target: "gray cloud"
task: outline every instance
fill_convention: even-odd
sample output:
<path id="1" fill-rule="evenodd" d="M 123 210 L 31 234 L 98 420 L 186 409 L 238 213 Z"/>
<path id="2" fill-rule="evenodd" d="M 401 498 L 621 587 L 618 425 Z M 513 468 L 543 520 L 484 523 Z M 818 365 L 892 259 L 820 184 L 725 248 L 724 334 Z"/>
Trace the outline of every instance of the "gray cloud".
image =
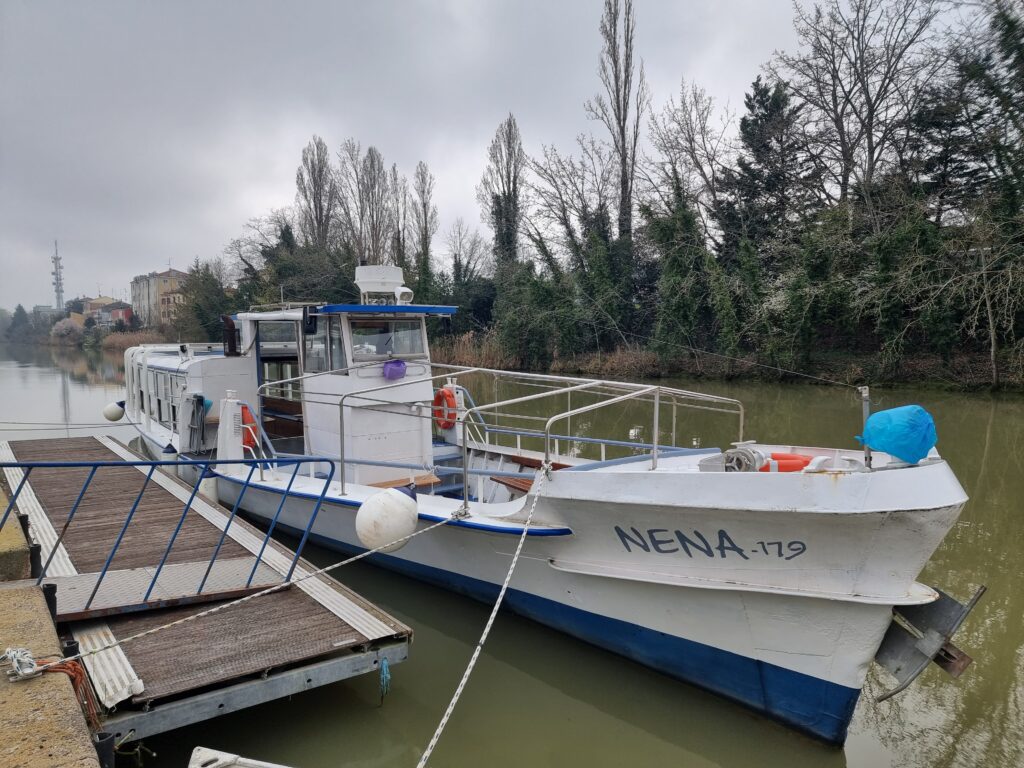
<path id="1" fill-rule="evenodd" d="M 184 269 L 195 256 L 214 258 L 250 217 L 293 202 L 295 172 L 302 146 L 317 132 L 335 148 L 349 135 L 378 148 L 408 174 L 423 158 L 436 175 L 442 230 L 457 216 L 478 222 L 474 191 L 494 127 L 510 110 L 517 115 L 529 152 L 546 143 L 568 146 L 578 132 L 597 129 L 586 120 L 581 103 L 595 92 L 600 2 L 520 0 L 495 1 L 272 2 L 79 3 L 0 0 L 0 305 L 52 303 L 48 270 L 53 238 L 59 239 L 65 262 L 67 295 L 125 292 L 133 275 L 172 264 Z M 741 107 L 743 93 L 773 49 L 793 46 L 788 0 L 637 1 L 637 43 L 658 105 L 677 91 L 681 78 L 694 79 L 722 101 Z"/>

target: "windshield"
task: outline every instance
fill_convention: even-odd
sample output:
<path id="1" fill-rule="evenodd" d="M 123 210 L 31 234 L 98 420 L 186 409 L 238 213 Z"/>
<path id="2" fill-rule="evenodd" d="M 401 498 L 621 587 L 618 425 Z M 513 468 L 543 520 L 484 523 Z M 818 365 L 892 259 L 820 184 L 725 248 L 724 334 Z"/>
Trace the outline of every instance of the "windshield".
<path id="1" fill-rule="evenodd" d="M 363 360 L 391 357 L 412 357 L 425 355 L 424 337 L 422 320 L 354 319 L 351 322 L 353 353 L 354 360 Z"/>

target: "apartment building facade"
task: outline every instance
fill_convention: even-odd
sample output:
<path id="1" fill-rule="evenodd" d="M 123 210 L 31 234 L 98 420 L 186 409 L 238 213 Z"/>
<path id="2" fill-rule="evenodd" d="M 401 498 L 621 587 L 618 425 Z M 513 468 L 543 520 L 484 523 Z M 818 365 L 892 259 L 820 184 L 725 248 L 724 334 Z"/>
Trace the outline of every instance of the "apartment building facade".
<path id="1" fill-rule="evenodd" d="M 176 307 L 183 299 L 181 288 L 188 274 L 172 268 L 162 272 L 152 272 L 146 275 L 136 276 L 131 283 L 132 309 L 143 326 L 157 326 L 166 325 L 173 321 Z"/>

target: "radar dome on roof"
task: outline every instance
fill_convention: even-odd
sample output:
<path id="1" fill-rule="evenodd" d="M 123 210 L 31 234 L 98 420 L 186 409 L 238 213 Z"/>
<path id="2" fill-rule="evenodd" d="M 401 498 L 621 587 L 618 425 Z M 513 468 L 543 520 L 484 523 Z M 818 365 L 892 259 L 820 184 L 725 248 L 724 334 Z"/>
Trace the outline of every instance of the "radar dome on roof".
<path id="1" fill-rule="evenodd" d="M 382 265 L 356 267 L 355 282 L 360 291 L 362 304 L 411 304 L 413 297 L 413 291 L 404 285 L 403 273 L 401 267 Z"/>

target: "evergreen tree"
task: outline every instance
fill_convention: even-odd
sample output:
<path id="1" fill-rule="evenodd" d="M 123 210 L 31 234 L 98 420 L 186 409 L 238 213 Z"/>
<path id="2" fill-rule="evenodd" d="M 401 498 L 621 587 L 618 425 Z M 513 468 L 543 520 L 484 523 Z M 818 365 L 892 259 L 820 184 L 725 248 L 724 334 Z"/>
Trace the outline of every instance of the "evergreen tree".
<path id="1" fill-rule="evenodd" d="M 646 222 L 645 234 L 660 257 L 661 268 L 653 345 L 655 350 L 664 357 L 677 356 L 681 347 L 698 347 L 697 338 L 706 292 L 704 273 L 707 255 L 696 214 L 686 200 L 678 176 L 675 181 L 669 210 L 656 214 L 648 205 L 641 208 Z"/>
<path id="2" fill-rule="evenodd" d="M 221 339 L 223 325 L 222 316 L 231 312 L 233 307 L 218 270 L 211 263 L 203 262 L 196 258 L 182 287 L 183 301 L 177 308 L 173 324 L 180 338 L 189 341 L 198 340 L 215 341 Z"/>
<path id="3" fill-rule="evenodd" d="M 6 331 L 5 335 L 8 340 L 14 342 L 27 340 L 32 331 L 32 323 L 23 305 L 19 303 L 16 307 Z"/>
<path id="4" fill-rule="evenodd" d="M 977 87 L 984 107 L 977 121 L 979 133 L 987 137 L 993 158 L 994 191 L 1000 200 L 995 214 L 1010 220 L 1024 209 L 1024 15 L 1019 4 L 1004 0 L 992 0 L 989 21 L 989 37 L 981 51 L 969 51 L 961 66 L 968 81 Z"/>
<path id="5" fill-rule="evenodd" d="M 772 251 L 764 247 L 773 239 L 792 237 L 794 226 L 814 207 L 813 182 L 814 172 L 804 147 L 798 124 L 801 106 L 793 104 L 784 83 L 767 84 L 758 75 L 745 99 L 746 113 L 739 123 L 739 134 L 742 150 L 735 169 L 726 170 L 723 186 L 724 200 L 717 210 L 718 224 L 722 231 L 722 247 L 719 254 L 725 264 L 734 269 L 741 241 L 745 239 L 763 254 L 765 273 L 777 274 L 780 266 L 771 259 Z"/>
<path id="6" fill-rule="evenodd" d="M 984 119 L 985 107 L 979 103 L 976 90 L 962 73 L 958 72 L 949 80 L 929 86 L 924 94 L 921 106 L 911 120 L 910 160 L 907 171 L 927 199 L 933 221 L 940 227 L 946 222 L 950 213 L 962 215 L 966 209 L 979 200 L 990 180 L 986 160 L 988 152 L 977 129 L 979 122 Z"/>

